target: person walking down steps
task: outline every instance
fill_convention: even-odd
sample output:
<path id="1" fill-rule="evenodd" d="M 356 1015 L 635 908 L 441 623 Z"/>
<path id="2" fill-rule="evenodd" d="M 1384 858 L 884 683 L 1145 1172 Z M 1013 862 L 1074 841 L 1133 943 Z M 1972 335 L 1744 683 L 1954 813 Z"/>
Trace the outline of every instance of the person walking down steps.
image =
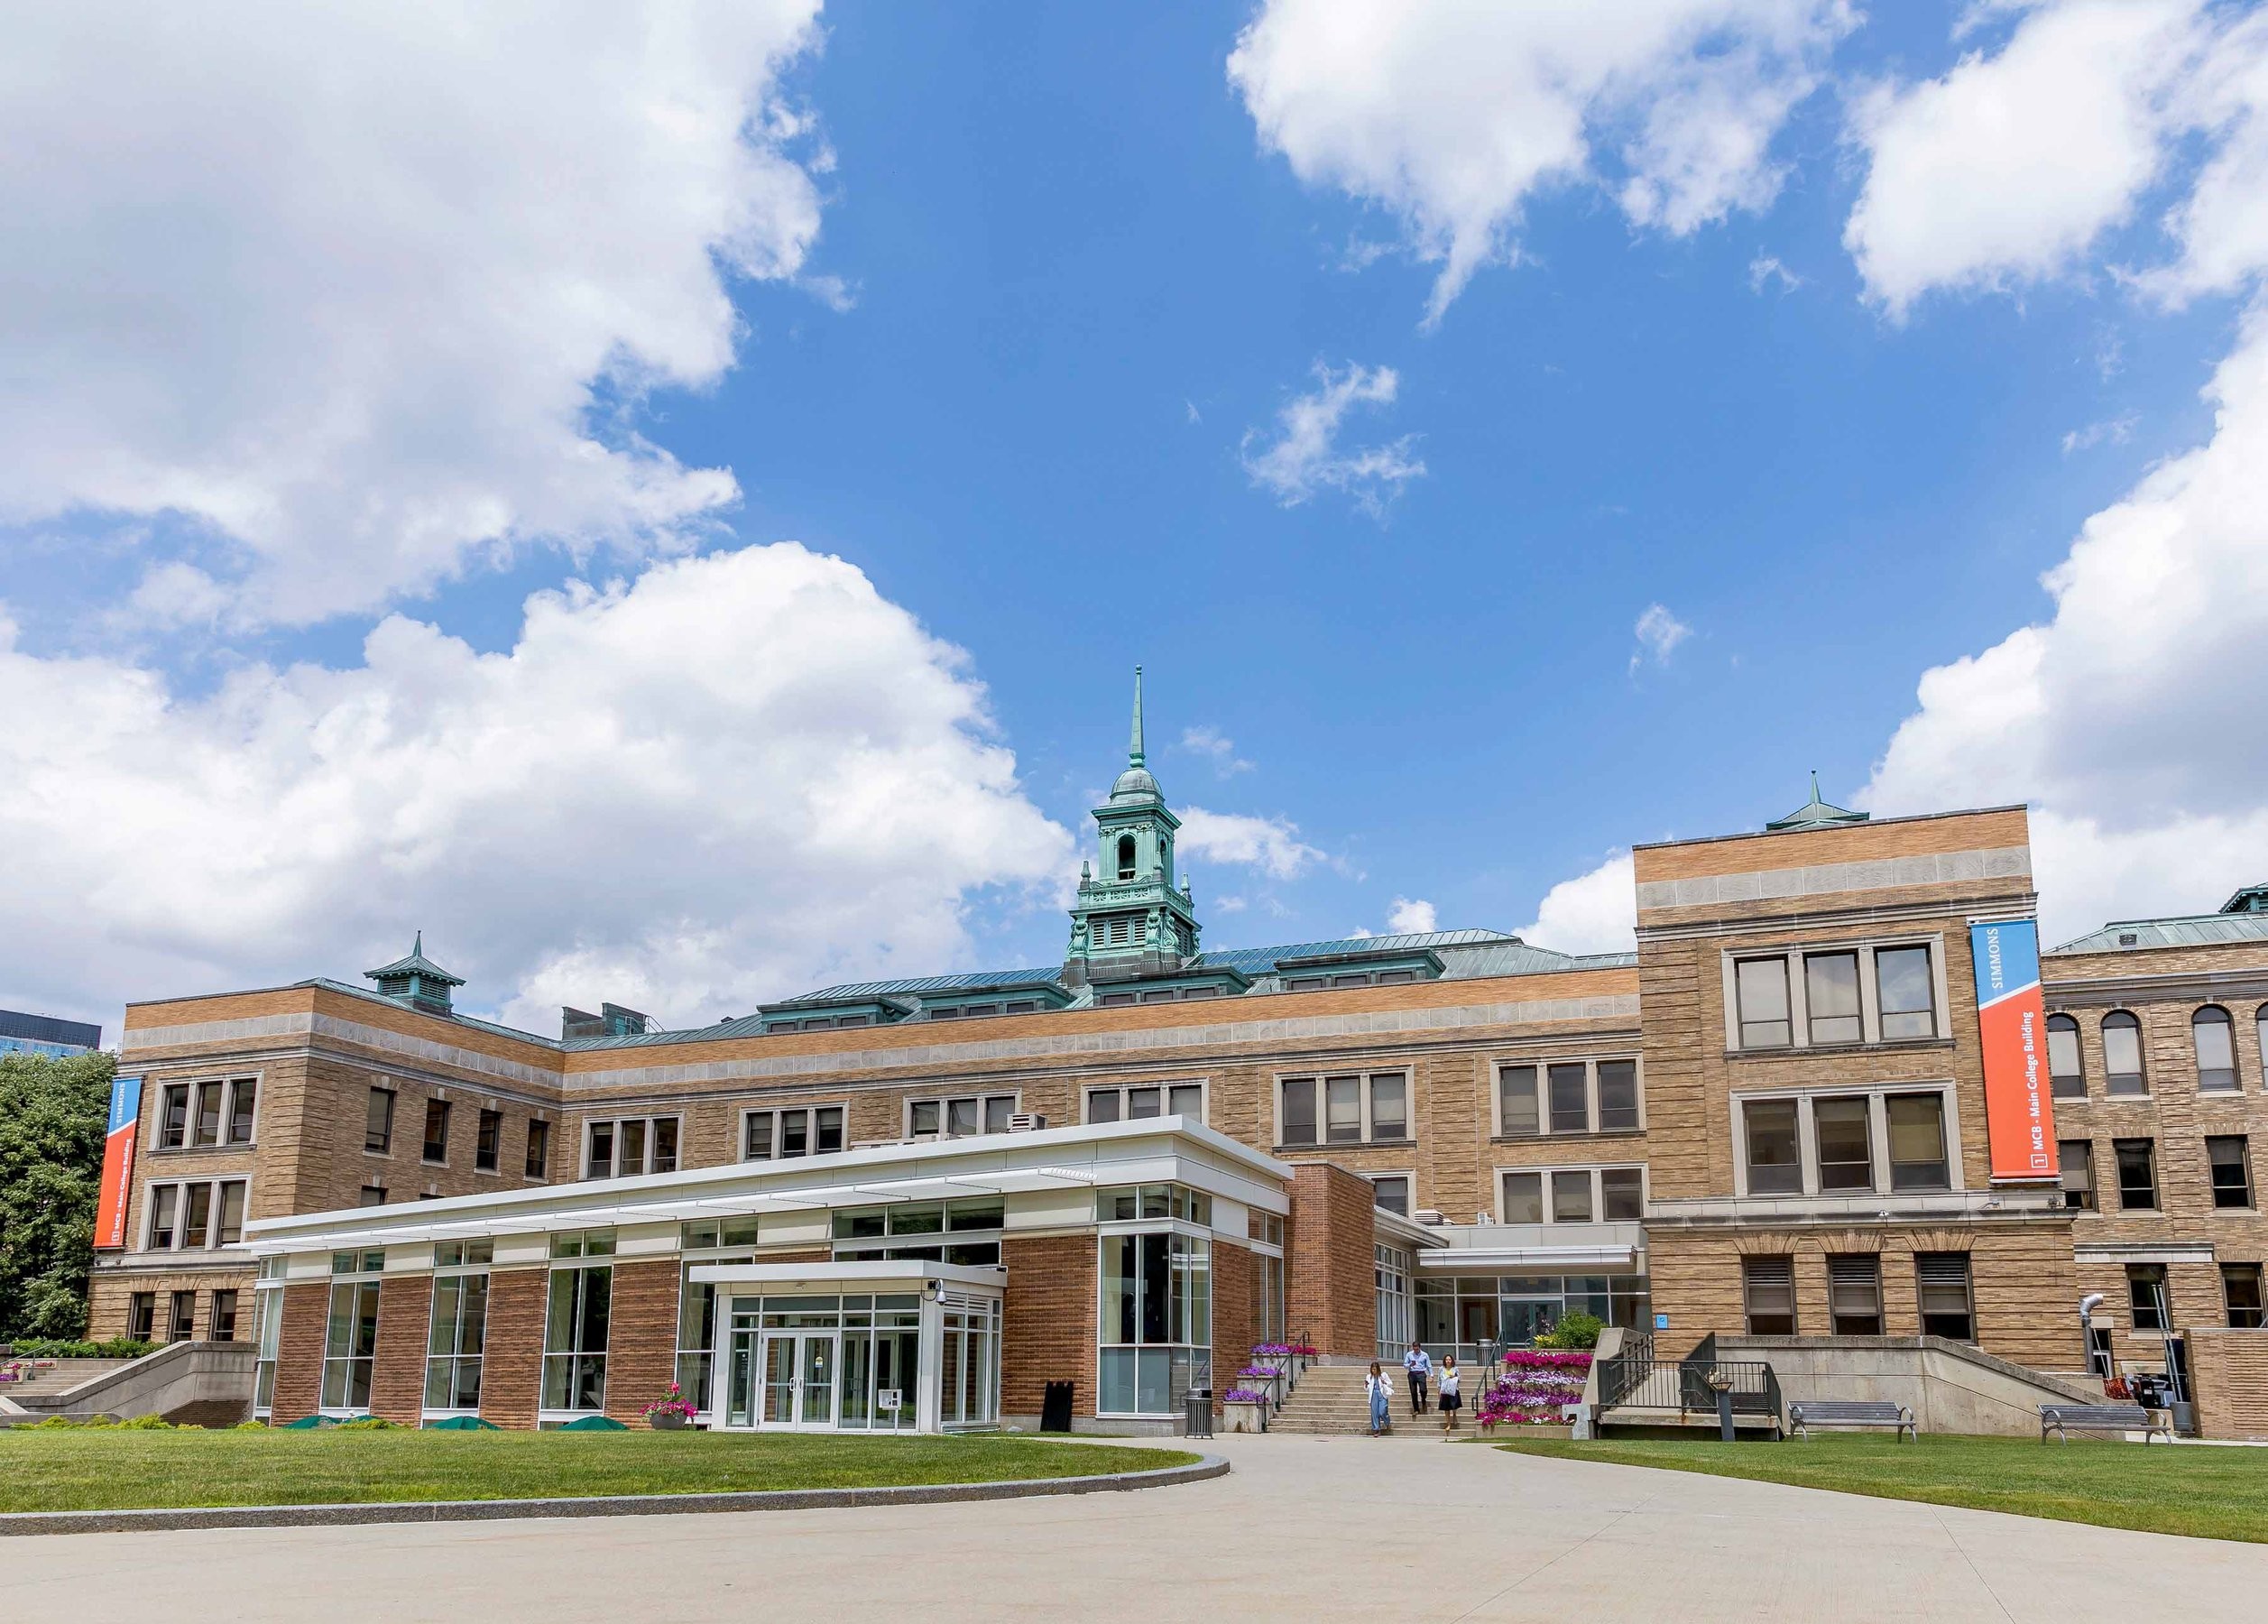
<path id="1" fill-rule="evenodd" d="M 1461 1407 L 1461 1372 L 1452 1352 L 1446 1356 L 1438 1378 L 1439 1407 L 1443 1419 L 1443 1441 L 1448 1441 L 1456 1429 L 1458 1414 Z"/>
<path id="2" fill-rule="evenodd" d="M 1390 1379 L 1384 1373 L 1382 1364 L 1374 1361 L 1370 1366 L 1366 1383 L 1370 1416 L 1369 1435 L 1381 1436 L 1390 1429 L 1390 1404 L 1392 1390 Z"/>
<path id="3" fill-rule="evenodd" d="M 1423 1416 L 1427 1407 L 1427 1385 L 1433 1375 L 1432 1361 L 1418 1341 L 1413 1340 L 1405 1356 L 1404 1363 L 1408 1383 L 1413 1419 Z"/>

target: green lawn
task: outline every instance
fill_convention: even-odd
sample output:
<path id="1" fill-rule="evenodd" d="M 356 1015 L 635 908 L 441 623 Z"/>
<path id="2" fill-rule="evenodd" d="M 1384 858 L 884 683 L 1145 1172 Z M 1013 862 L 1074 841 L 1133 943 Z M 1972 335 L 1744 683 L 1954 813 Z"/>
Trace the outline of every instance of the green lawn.
<path id="1" fill-rule="evenodd" d="M 504 1499 L 934 1484 L 1039 1479 L 1171 1467 L 1199 1458 L 1183 1451 L 1070 1444 L 1008 1436 L 891 1438 L 698 1433 L 364 1432 L 56 1430 L 0 1430 L 0 1512 Z"/>
<path id="2" fill-rule="evenodd" d="M 2095 1442 L 2042 1444 L 2032 1440 L 1934 1435 L 1902 1445 L 1880 1435 L 1842 1434 L 1784 1444 L 1646 1439 L 1585 1441 L 1527 1440 L 1504 1446 L 1508 1452 L 1741 1477 L 1866 1495 L 1927 1501 L 2134 1529 L 2268 1543 L 2268 1450 Z"/>

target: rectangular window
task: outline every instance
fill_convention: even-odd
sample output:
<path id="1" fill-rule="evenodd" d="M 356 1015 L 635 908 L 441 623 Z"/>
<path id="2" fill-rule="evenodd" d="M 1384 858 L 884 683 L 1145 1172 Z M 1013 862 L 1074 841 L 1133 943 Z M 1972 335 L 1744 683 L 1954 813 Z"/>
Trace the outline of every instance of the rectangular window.
<path id="1" fill-rule="evenodd" d="M 2163 1332 L 2167 1326 L 2166 1270 L 2162 1264 L 2130 1264 L 2126 1266 L 2132 1328 L 2136 1331 Z"/>
<path id="2" fill-rule="evenodd" d="M 226 1142 L 232 1146 L 248 1145 L 253 1142 L 257 1095 L 257 1080 L 253 1078 L 238 1078 L 230 1084 L 229 1104 Z"/>
<path id="3" fill-rule="evenodd" d="M 916 1137 L 941 1132 L 946 1137 L 962 1137 L 1006 1132 L 1017 1107 L 1017 1097 L 1012 1093 L 908 1102 L 908 1132 Z"/>
<path id="4" fill-rule="evenodd" d="M 673 1116 L 617 1119 L 588 1122 L 585 1129 L 585 1178 L 596 1178 L 670 1173 L 677 1170 L 679 1139 L 679 1118 Z"/>
<path id="5" fill-rule="evenodd" d="M 423 1406 L 427 1411 L 475 1412 L 479 1408 L 489 1277 L 485 1272 L 435 1274 L 429 1334 L 429 1352 Z"/>
<path id="6" fill-rule="evenodd" d="M 1852 953 L 1811 954 L 1804 960 L 1809 1038 L 1811 1045 L 1855 1044 L 1862 1040 L 1858 954 Z"/>
<path id="7" fill-rule="evenodd" d="M 1099 1413 L 1174 1416 L 1191 1387 L 1211 1387 L 1210 1242 L 1175 1233 L 1143 1232 L 1100 1236 Z"/>
<path id="8" fill-rule="evenodd" d="M 1095 1123 L 1175 1115 L 1200 1121 L 1204 1120 L 1204 1085 L 1197 1083 L 1095 1088 L 1086 1091 L 1086 1121 Z"/>
<path id="9" fill-rule="evenodd" d="M 1960 1252 L 1915 1253 L 1918 1305 L 1922 1333 L 1959 1341 L 1975 1341 L 1974 1313 L 1969 1256 Z"/>
<path id="10" fill-rule="evenodd" d="M 2076 1020 L 2068 1015 L 2051 1015 L 2046 1025 L 2052 1098 L 2086 1100 L 2087 1093 L 2079 1029 Z"/>
<path id="11" fill-rule="evenodd" d="M 1937 1031 L 1930 950 L 1925 945 L 1877 949 L 1875 957 L 1882 1038 L 1885 1041 L 1934 1038 Z"/>
<path id="12" fill-rule="evenodd" d="M 1316 1083 L 1313 1078 L 1286 1079 L 1282 1085 L 1282 1142 L 1287 1145 L 1313 1145 L 1317 1143 Z"/>
<path id="13" fill-rule="evenodd" d="M 150 1214 L 147 1244 L 149 1250 L 170 1250 L 175 1248 L 178 1231 L 180 1186 L 173 1185 L 151 1186 Z"/>
<path id="14" fill-rule="evenodd" d="M 173 1084 L 166 1087 L 162 1093 L 157 1143 L 160 1149 L 181 1149 L 187 1144 L 189 1106 L 189 1090 L 188 1084 Z"/>
<path id="15" fill-rule="evenodd" d="M 337 1281 L 331 1286 L 322 1376 L 321 1408 L 330 1411 L 366 1412 L 369 1405 L 378 1321 L 380 1286 L 376 1280 Z"/>
<path id="16" fill-rule="evenodd" d="M 395 1100 L 394 1091 L 373 1085 L 368 1094 L 364 1150 L 379 1154 L 390 1154 Z"/>
<path id="17" fill-rule="evenodd" d="M 1831 1334 L 1839 1335 L 1882 1335 L 1884 1322 L 1879 1256 L 1873 1254 L 1830 1254 L 1827 1260 Z"/>
<path id="18" fill-rule="evenodd" d="M 742 1152 L 743 1160 L 788 1159 L 812 1154 L 832 1154 L 844 1149 L 845 1106 L 829 1105 L 744 1112 Z"/>
<path id="19" fill-rule="evenodd" d="M 1812 1104 L 1820 1190 L 1823 1193 L 1865 1192 L 1876 1187 L 1872 1160 L 1871 1103 L 1864 1096 L 1818 1099 Z"/>
<path id="20" fill-rule="evenodd" d="M 533 1179 L 547 1178 L 549 1123 L 542 1120 L 531 1120 L 528 1126 L 528 1136 L 524 1167 L 525 1176 Z"/>
<path id="21" fill-rule="evenodd" d="M 148 1342 L 153 1339 L 155 1293 L 147 1291 L 130 1294 L 127 1326 L 127 1337 L 137 1342 Z"/>
<path id="22" fill-rule="evenodd" d="M 1792 1257 L 1771 1255 L 1753 1255 L 1742 1259 L 1744 1299 L 1747 1333 L 1754 1335 L 1793 1335 L 1796 1333 L 1796 1308 Z"/>
<path id="23" fill-rule="evenodd" d="M 604 1408 L 611 1306 L 611 1266 L 554 1268 L 550 1276 L 543 1363 L 542 1407 L 556 1411 L 598 1411 Z"/>
<path id="24" fill-rule="evenodd" d="M 1498 1075 L 1499 1111 L 1503 1134 L 1509 1137 L 1528 1137 L 1541 1134 L 1542 1125 L 1539 1105 L 1538 1068 L 1532 1065 L 1501 1066 Z"/>
<path id="25" fill-rule="evenodd" d="M 1797 1103 L 1793 1101 L 1753 1101 L 1743 1103 L 1748 1195 L 1755 1195 L 1802 1193 L 1802 1176 L 1797 1124 Z"/>
<path id="26" fill-rule="evenodd" d="M 1569 1064 L 1552 1064 L 1547 1066 L 1551 1130 L 1553 1134 L 1587 1132 L 1590 1128 L 1587 1065 L 1580 1062 Z"/>
<path id="27" fill-rule="evenodd" d="M 1591 1218 L 1591 1172 L 1588 1169 L 1554 1171 L 1552 1175 L 1553 1223 L 1589 1223 Z"/>
<path id="28" fill-rule="evenodd" d="M 2257 1329 L 2263 1325 L 2263 1272 L 2260 1264 L 2230 1264 L 2221 1266 L 2227 1324 L 2233 1328 Z"/>
<path id="29" fill-rule="evenodd" d="M 1507 1172 L 1503 1175 L 1504 1200 L 1503 1222 L 1507 1224 L 1535 1224 L 1544 1222 L 1542 1190 L 1542 1174 L 1535 1172 Z"/>
<path id="30" fill-rule="evenodd" d="M 499 1170 L 502 1114 L 500 1111 L 482 1109 L 477 1117 L 475 1168 L 478 1171 L 493 1172 Z"/>
<path id="31" fill-rule="evenodd" d="M 175 1290 L 170 1294 L 168 1342 L 186 1342 L 194 1340 L 196 1292 L 192 1290 Z"/>
<path id="32" fill-rule="evenodd" d="M 1746 1048 L 1788 1047 L 1793 1040 L 1785 958 L 1775 957 L 1737 961 L 1735 968 L 1740 1047 Z"/>
<path id="33" fill-rule="evenodd" d="M 223 1102 L 224 1085 L 218 1080 L 196 1084 L 196 1112 L 193 1124 L 192 1143 L 199 1148 L 215 1147 L 221 1143 L 224 1118 Z"/>
<path id="34" fill-rule="evenodd" d="M 1383 1175 L 1373 1176 L 1374 1204 L 1379 1208 L 1404 1217 L 1409 1216 L 1411 1210 L 1411 1178 L 1406 1175 Z"/>
<path id="35" fill-rule="evenodd" d="M 1360 1103 L 1361 1080 L 1359 1076 L 1333 1076 L 1323 1079 L 1326 1141 L 1332 1143 L 1361 1142 L 1362 1135 Z"/>
<path id="36" fill-rule="evenodd" d="M 1630 1059 L 1600 1060 L 1596 1066 L 1598 1091 L 1598 1126 L 1600 1132 L 1636 1131 L 1640 1126 L 1636 1061 Z"/>
<path id="37" fill-rule="evenodd" d="M 183 1216 L 181 1229 L 181 1245 L 186 1249 L 202 1249 L 210 1245 L 210 1223 L 212 1209 L 212 1187 L 209 1184 L 198 1183 L 184 1186 Z"/>
<path id="38" fill-rule="evenodd" d="M 2075 1210 L 2097 1211 L 2097 1197 L 2095 1186 L 2091 1140 L 2059 1140 L 2058 1150 L 2065 1206 Z"/>
<path id="39" fill-rule="evenodd" d="M 235 1338 L 239 1291 L 230 1288 L 216 1289 L 212 1295 L 208 1321 L 208 1340 L 216 1342 L 233 1342 Z"/>
<path id="40" fill-rule="evenodd" d="M 2250 1176 L 2247 1139 L 2245 1135 L 2209 1136 L 2205 1140 L 2215 1209 L 2250 1209 L 2254 1204 Z"/>
<path id="41" fill-rule="evenodd" d="M 374 1184 L 366 1184 L 359 1189 L 357 1204 L 358 1207 L 369 1208 L 385 1205 L 388 1192 L 385 1186 Z"/>
<path id="42" fill-rule="evenodd" d="M 2114 1140 L 2114 1149 L 2118 1176 L 2121 1210 L 2154 1210 L 2159 1205 L 2154 1172 L 2154 1140 L 2146 1138 Z"/>
<path id="43" fill-rule="evenodd" d="M 281 1288 L 255 1291 L 254 1299 L 256 1362 L 253 1409 L 255 1416 L 265 1416 L 272 1410 L 275 1370 L 280 1346 L 282 1294 Z"/>
<path id="44" fill-rule="evenodd" d="M 1611 1222 L 1637 1221 L 1644 1217 L 1643 1170 L 1636 1167 L 1603 1168 L 1600 1174 L 1602 1219 Z"/>
<path id="45" fill-rule="evenodd" d="M 1374 1140 L 1397 1140 L 1408 1138 L 1406 1079 L 1399 1075 L 1373 1075 L 1369 1080 L 1369 1111 L 1370 1138 Z"/>
<path id="46" fill-rule="evenodd" d="M 1943 1190 L 1950 1187 L 1942 1093 L 1891 1094 L 1885 1097 L 1892 1190 L 1896 1191 Z"/>
<path id="47" fill-rule="evenodd" d="M 427 1103 L 422 1146 L 422 1159 L 428 1164 L 445 1165 L 447 1158 L 448 1131 L 452 1108 L 449 1101 L 431 1100 Z"/>
<path id="48" fill-rule="evenodd" d="M 243 1179 L 219 1183 L 217 1213 L 212 1242 L 218 1247 L 241 1243 L 248 1186 Z"/>

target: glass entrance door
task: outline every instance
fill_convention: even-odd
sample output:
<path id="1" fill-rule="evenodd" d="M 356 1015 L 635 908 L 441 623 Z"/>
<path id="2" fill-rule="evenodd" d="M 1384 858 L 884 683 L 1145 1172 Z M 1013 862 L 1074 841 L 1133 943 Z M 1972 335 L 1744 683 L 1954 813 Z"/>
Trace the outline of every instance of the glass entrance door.
<path id="1" fill-rule="evenodd" d="M 764 1333 L 759 1364 L 761 1407 L 759 1425 L 768 1428 L 832 1428 L 835 1423 L 838 1333 L 834 1332 L 783 1331 Z"/>

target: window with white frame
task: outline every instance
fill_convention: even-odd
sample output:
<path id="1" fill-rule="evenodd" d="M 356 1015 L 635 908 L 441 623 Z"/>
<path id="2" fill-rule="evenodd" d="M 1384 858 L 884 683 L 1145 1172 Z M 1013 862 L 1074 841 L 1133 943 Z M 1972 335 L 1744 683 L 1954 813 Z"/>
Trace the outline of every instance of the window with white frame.
<path id="1" fill-rule="evenodd" d="M 156 1144 L 158 1149 L 211 1149 L 244 1147 L 253 1144 L 258 1086 L 256 1077 L 241 1077 L 166 1084 L 160 1092 L 160 1112 Z"/>
<path id="2" fill-rule="evenodd" d="M 678 1166 L 681 1121 L 677 1115 L 592 1120 L 585 1124 L 585 1178 L 602 1178 L 675 1172 Z"/>
<path id="3" fill-rule="evenodd" d="M 1090 1088 L 1085 1091 L 1085 1120 L 1090 1123 L 1154 1118 L 1167 1115 L 1189 1117 L 1201 1121 L 1205 1118 L 1205 1085 L 1201 1082 L 1117 1085 Z"/>
<path id="4" fill-rule="evenodd" d="M 479 1407 L 493 1240 L 437 1243 L 429 1329 L 429 1352 L 423 1406 L 426 1414 L 476 1413 Z"/>
<path id="5" fill-rule="evenodd" d="M 610 1329 L 612 1264 L 615 1239 L 611 1229 L 558 1233 L 552 1237 L 542 1373 L 541 1401 L 543 1410 L 557 1412 L 594 1412 L 604 1408 Z"/>
<path id="6" fill-rule="evenodd" d="M 1498 1137 L 1528 1138 L 1596 1132 L 1636 1132 L 1642 1126 L 1637 1063 L 1634 1058 L 1614 1058 L 1504 1063 L 1498 1066 L 1496 1103 Z"/>
<path id="7" fill-rule="evenodd" d="M 332 1413 L 365 1413 L 369 1407 L 378 1322 L 381 1272 L 385 1260 L 383 1249 L 334 1253 L 320 1392 L 320 1408 Z"/>
<path id="8" fill-rule="evenodd" d="M 280 1351 L 282 1299 L 281 1258 L 264 1260 L 254 1296 L 255 1358 L 255 1374 L 253 1415 L 263 1417 L 272 1410 L 276 1363 Z"/>
<path id="9" fill-rule="evenodd" d="M 1414 1174 L 1409 1172 L 1368 1173 L 1363 1175 L 1373 1185 L 1375 1206 L 1405 1218 L 1411 1216 L 1414 1195 Z"/>
<path id="10" fill-rule="evenodd" d="M 1640 1166 L 1499 1169 L 1500 1222 L 1508 1224 L 1559 1223 L 1639 1221 L 1644 1216 L 1644 1170 Z"/>
<path id="11" fill-rule="evenodd" d="M 844 1149 L 846 1108 L 841 1104 L 743 1110 L 742 1116 L 742 1159 L 746 1160 L 788 1159 L 809 1155 L 834 1153 Z"/>
<path id="12" fill-rule="evenodd" d="M 243 1179 L 166 1182 L 147 1186 L 146 1250 L 206 1250 L 241 1242 L 249 1182 Z"/>
<path id="13" fill-rule="evenodd" d="M 1913 1088 L 1892 1087 L 1863 1092 L 1736 1096 L 1734 1115 L 1741 1193 L 1746 1195 L 1825 1195 L 1941 1191 L 1957 1187 L 1950 1089 L 1941 1084 Z"/>
<path id="14" fill-rule="evenodd" d="M 753 1215 L 729 1218 L 687 1223 L 681 1226 L 681 1286 L 674 1375 L 683 1396 L 701 1411 L 709 1411 L 716 1324 L 716 1284 L 696 1281 L 691 1277 L 696 1265 L 752 1262 L 759 1222 Z"/>
<path id="15" fill-rule="evenodd" d="M 908 1136 L 966 1137 L 1009 1132 L 1010 1119 L 1019 1111 L 1019 1096 L 1014 1092 L 909 1100 L 906 1103 Z"/>
<path id="16" fill-rule="evenodd" d="M 1727 1047 L 1739 1052 L 1929 1040 L 1943 1037 L 1943 965 L 1932 942 L 1891 941 L 1730 955 L 1726 959 Z"/>
<path id="17" fill-rule="evenodd" d="M 1404 1070 L 1286 1077 L 1278 1081 L 1278 1143 L 1286 1147 L 1407 1141 L 1411 1138 L 1408 1075 Z"/>

